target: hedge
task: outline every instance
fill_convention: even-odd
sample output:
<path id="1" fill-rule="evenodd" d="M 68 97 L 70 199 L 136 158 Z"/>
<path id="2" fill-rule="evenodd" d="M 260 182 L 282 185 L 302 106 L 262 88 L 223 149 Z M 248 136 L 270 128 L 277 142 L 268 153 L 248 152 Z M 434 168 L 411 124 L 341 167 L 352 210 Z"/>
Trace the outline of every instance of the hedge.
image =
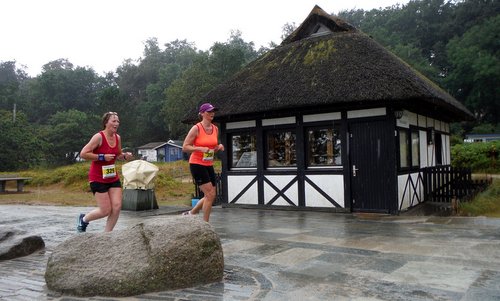
<path id="1" fill-rule="evenodd" d="M 500 148 L 500 141 L 488 142 L 466 143 L 453 145 L 451 148 L 451 165 L 455 167 L 466 167 L 471 168 L 474 173 L 500 173 L 500 165 L 498 161 Z"/>

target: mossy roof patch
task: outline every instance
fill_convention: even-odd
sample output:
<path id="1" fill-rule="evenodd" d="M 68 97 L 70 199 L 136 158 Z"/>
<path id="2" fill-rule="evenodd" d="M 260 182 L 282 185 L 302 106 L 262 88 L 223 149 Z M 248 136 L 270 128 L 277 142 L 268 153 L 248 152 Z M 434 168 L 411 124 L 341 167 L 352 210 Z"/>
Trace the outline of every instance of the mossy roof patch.
<path id="1" fill-rule="evenodd" d="M 219 109 L 217 118 L 228 118 L 235 115 L 258 114 L 265 112 L 317 107 L 329 107 L 364 104 L 363 105 L 393 104 L 418 111 L 423 109 L 439 111 L 445 121 L 471 120 L 474 116 L 460 103 L 445 91 L 376 42 L 370 37 L 335 17 L 328 19 L 336 25 L 325 21 L 326 13 L 316 6 L 304 23 L 277 47 L 252 62 L 230 79 L 216 87 L 204 96 L 199 102 L 212 101 Z M 318 35 L 308 35 L 316 22 L 321 22 L 335 31 Z M 196 110 L 186 115 L 186 120 L 195 120 Z"/>

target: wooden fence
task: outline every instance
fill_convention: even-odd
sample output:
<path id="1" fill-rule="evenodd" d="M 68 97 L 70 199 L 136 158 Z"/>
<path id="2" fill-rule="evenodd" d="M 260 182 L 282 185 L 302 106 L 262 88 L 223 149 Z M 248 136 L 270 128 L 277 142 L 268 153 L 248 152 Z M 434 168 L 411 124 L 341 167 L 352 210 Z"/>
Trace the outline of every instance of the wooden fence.
<path id="1" fill-rule="evenodd" d="M 492 181 L 491 179 L 481 180 L 472 180 L 472 173 L 470 168 L 456 168 L 449 165 L 445 165 L 443 166 L 439 166 L 422 168 L 424 192 L 424 200 L 432 202 L 450 202 L 455 198 L 461 201 L 469 201 L 478 193 L 484 190 Z"/>

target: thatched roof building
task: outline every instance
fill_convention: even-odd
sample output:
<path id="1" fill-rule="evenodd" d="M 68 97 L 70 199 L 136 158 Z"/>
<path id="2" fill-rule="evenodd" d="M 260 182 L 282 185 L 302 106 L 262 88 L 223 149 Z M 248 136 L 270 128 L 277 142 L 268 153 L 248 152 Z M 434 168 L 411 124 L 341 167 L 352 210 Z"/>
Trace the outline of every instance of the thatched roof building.
<path id="1" fill-rule="evenodd" d="M 395 213 L 425 201 L 431 195 L 424 190 L 427 168 L 435 168 L 436 174 L 451 163 L 450 122 L 472 119 L 473 115 L 457 100 L 372 39 L 344 21 L 331 16 L 316 5 L 304 22 L 277 47 L 252 62 L 230 79 L 219 85 L 201 98 L 199 103 L 210 102 L 220 109 L 215 116 L 220 128 L 219 137 L 226 150 L 219 155 L 222 161 L 222 172 L 218 194 L 224 206 L 246 206 L 262 208 L 313 208 L 338 212 L 376 212 Z M 194 107 L 186 120 L 196 120 L 197 111 Z"/>
<path id="2" fill-rule="evenodd" d="M 230 79 L 215 88 L 203 97 L 200 103 L 210 101 L 219 108 L 216 118 L 227 120 L 242 114 L 248 115 L 287 110 L 298 110 L 305 111 L 324 107 L 336 109 L 385 105 L 393 107 L 400 107 L 450 122 L 455 121 L 472 119 L 473 115 L 460 103 L 450 95 L 368 36 L 342 20 L 328 14 L 316 5 L 306 19 L 281 45 L 252 62 Z M 187 117 L 192 120 L 197 112 L 193 111 Z"/>

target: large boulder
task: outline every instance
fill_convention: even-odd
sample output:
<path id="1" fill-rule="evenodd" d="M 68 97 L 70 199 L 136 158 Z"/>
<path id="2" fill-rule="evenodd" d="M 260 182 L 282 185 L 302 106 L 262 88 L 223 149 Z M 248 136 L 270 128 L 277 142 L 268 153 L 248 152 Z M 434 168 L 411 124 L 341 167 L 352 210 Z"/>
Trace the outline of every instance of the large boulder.
<path id="1" fill-rule="evenodd" d="M 74 236 L 57 246 L 48 260 L 45 277 L 48 288 L 66 294 L 81 296 L 130 296 L 157 291 L 177 289 L 221 281 L 223 276 L 224 263 L 222 246 L 218 235 L 209 224 L 195 217 L 180 216 L 155 218 L 126 229 L 105 233 L 87 233 Z"/>
<path id="2" fill-rule="evenodd" d="M 0 260 L 6 260 L 24 256 L 31 254 L 36 251 L 44 248 L 45 246 L 44 240 L 38 235 L 30 235 L 25 232 L 20 230 L 3 228 L 4 229 L 0 229 Z"/>

